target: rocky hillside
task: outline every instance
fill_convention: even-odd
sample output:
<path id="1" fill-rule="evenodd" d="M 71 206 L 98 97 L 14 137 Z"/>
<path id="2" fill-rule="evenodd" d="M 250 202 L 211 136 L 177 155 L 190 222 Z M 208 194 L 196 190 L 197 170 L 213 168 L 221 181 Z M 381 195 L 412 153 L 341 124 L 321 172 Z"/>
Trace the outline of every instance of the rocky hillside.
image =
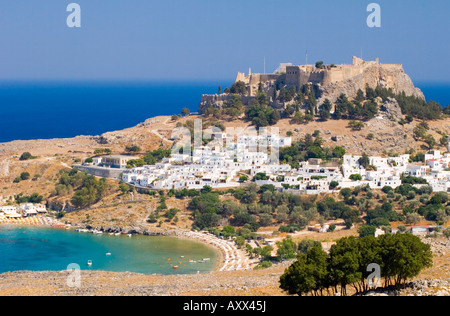
<path id="1" fill-rule="evenodd" d="M 355 97 L 359 89 L 365 92 L 366 86 L 373 88 L 380 86 L 383 88 L 393 88 L 394 93 L 398 94 L 404 92 L 408 96 L 413 96 L 425 99 L 424 95 L 420 89 L 415 87 L 412 81 L 402 68 L 387 68 L 380 65 L 374 65 L 365 69 L 363 73 L 352 78 L 341 82 L 333 83 L 329 85 L 320 87 L 321 97 L 318 102 L 321 103 L 327 98 L 333 102 L 343 93 L 351 98 Z"/>

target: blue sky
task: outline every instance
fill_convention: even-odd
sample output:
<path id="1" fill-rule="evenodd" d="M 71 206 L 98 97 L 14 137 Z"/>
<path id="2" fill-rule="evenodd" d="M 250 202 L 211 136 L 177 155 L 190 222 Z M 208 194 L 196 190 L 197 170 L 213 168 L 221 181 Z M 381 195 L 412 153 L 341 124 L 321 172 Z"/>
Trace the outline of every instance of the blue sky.
<path id="1" fill-rule="evenodd" d="M 306 49 L 310 63 L 321 60 L 327 63 L 350 63 L 353 55 L 359 56 L 362 48 L 364 59 L 374 60 L 378 56 L 383 63 L 401 63 L 414 81 L 450 81 L 450 29 L 449 25 L 450 1 L 446 0 L 309 0 L 157 0 L 1 0 L 0 5 L 0 80 L 228 80 L 233 80 L 238 71 L 247 72 L 250 66 L 253 72 L 262 72 L 265 56 L 268 72 L 273 71 L 281 61 L 304 65 Z M 68 28 L 66 7 L 71 1 L 81 5 L 82 28 L 78 29 Z M 369 28 L 366 24 L 368 13 L 365 8 L 373 1 L 381 5 L 382 28 Z"/>

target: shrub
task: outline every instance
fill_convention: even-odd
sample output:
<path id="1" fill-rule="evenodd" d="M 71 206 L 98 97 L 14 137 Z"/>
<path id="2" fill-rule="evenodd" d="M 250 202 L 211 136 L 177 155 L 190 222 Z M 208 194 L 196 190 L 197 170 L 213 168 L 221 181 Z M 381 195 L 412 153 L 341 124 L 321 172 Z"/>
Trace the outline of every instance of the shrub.
<path id="1" fill-rule="evenodd" d="M 27 172 L 22 172 L 20 176 L 20 179 L 23 180 L 28 180 L 30 178 L 30 174 Z"/>
<path id="2" fill-rule="evenodd" d="M 349 178 L 350 180 L 355 181 L 360 181 L 362 180 L 362 176 L 359 174 L 352 174 Z"/>
<path id="3" fill-rule="evenodd" d="M 31 155 L 29 152 L 25 152 L 20 156 L 19 160 L 24 161 L 24 160 L 35 159 L 36 157 Z"/>
<path id="4" fill-rule="evenodd" d="M 272 267 L 272 262 L 270 261 L 262 261 L 253 269 L 257 270 L 260 269 L 264 269 Z"/>
<path id="5" fill-rule="evenodd" d="M 349 127 L 354 131 L 359 131 L 366 126 L 365 125 L 363 122 L 357 121 L 350 121 L 349 123 Z"/>
<path id="6" fill-rule="evenodd" d="M 372 225 L 364 225 L 358 228 L 358 232 L 360 237 L 373 236 L 375 235 L 376 227 Z"/>
<path id="7" fill-rule="evenodd" d="M 450 238 L 450 227 L 446 228 L 443 232 L 444 236 L 448 238 Z"/>

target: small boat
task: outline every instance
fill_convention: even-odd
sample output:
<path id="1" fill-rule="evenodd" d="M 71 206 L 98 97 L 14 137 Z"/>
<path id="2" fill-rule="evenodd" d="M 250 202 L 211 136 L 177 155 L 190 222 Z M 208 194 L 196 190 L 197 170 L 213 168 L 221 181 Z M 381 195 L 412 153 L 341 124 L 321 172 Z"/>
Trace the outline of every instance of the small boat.
<path id="1" fill-rule="evenodd" d="M 181 256 L 182 260 L 184 257 L 185 256 Z"/>
<path id="2" fill-rule="evenodd" d="M 178 269 L 179 267 L 178 266 L 174 266 L 173 269 Z"/>
<path id="3" fill-rule="evenodd" d="M 196 261 L 195 260 L 191 260 L 188 262 L 192 263 L 196 263 Z"/>
<path id="4" fill-rule="evenodd" d="M 132 234 L 128 234 L 128 237 L 132 237 Z"/>
<path id="5" fill-rule="evenodd" d="M 203 258 L 203 261 L 210 261 L 210 258 Z"/>
<path id="6" fill-rule="evenodd" d="M 197 261 L 200 263 L 205 263 L 207 261 L 201 260 Z"/>
<path id="7" fill-rule="evenodd" d="M 87 264 L 88 266 L 92 266 L 92 260 L 88 260 Z"/>
<path id="8" fill-rule="evenodd" d="M 111 256 L 111 253 L 106 253 L 106 256 Z"/>

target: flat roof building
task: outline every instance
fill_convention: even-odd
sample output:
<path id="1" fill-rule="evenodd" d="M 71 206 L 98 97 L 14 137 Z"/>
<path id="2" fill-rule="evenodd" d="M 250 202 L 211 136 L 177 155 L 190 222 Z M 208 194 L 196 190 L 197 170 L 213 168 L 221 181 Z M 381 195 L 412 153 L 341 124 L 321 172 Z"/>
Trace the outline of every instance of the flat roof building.
<path id="1" fill-rule="evenodd" d="M 139 159 L 139 157 L 122 155 L 108 155 L 102 157 L 102 163 L 101 161 L 102 166 L 106 166 L 107 167 L 125 169 L 127 165 L 128 161 L 132 160 Z"/>

